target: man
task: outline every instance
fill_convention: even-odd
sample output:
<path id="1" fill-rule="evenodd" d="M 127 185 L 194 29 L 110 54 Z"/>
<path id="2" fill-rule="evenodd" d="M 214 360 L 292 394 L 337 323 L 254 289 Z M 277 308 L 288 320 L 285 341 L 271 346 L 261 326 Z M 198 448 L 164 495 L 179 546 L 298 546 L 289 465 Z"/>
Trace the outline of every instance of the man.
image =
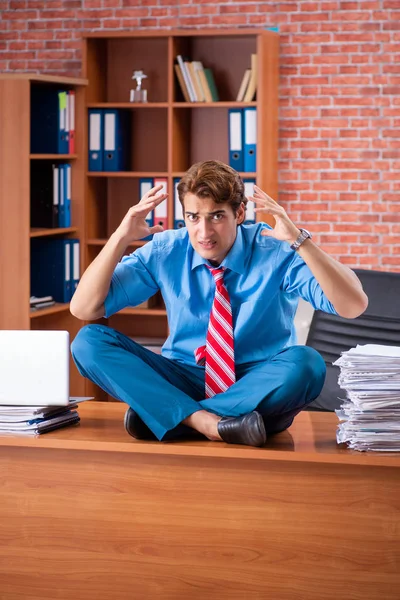
<path id="1" fill-rule="evenodd" d="M 166 198 L 159 186 L 152 189 L 130 210 L 98 256 L 84 273 L 71 303 L 71 314 L 87 321 L 107 317 L 127 306 L 136 306 L 161 289 L 167 310 L 170 333 L 160 356 L 148 351 L 121 333 L 100 324 L 88 325 L 79 332 L 72 345 L 72 354 L 80 372 L 113 396 L 129 404 L 125 419 L 125 428 L 135 438 L 166 440 L 198 432 L 209 439 L 258 446 L 265 444 L 267 434 L 282 431 L 291 424 L 295 415 L 320 394 L 325 379 L 325 365 L 320 355 L 309 347 L 297 346 L 293 321 L 299 297 L 309 301 L 315 309 L 354 318 L 366 309 L 368 300 L 356 275 L 324 252 L 312 242 L 309 232 L 299 229 L 277 203 L 257 186 L 253 198 L 257 208 L 274 216 L 276 223 L 274 230 L 264 223 L 244 225 L 246 201 L 243 182 L 235 170 L 219 161 L 206 161 L 192 166 L 179 183 L 178 189 L 187 228 L 162 232 L 161 226 L 148 227 L 145 217 Z M 154 233 L 154 239 L 121 260 L 129 244 Z"/>

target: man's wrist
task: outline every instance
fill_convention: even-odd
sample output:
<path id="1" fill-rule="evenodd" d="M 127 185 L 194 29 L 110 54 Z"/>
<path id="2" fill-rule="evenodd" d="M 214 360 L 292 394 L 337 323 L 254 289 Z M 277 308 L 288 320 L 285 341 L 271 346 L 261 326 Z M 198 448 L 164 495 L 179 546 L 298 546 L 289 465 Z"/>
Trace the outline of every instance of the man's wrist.
<path id="1" fill-rule="evenodd" d="M 297 251 L 305 241 L 312 238 L 312 237 L 311 233 L 307 230 L 303 228 L 299 228 L 299 234 L 295 241 L 290 245 L 291 249 Z"/>

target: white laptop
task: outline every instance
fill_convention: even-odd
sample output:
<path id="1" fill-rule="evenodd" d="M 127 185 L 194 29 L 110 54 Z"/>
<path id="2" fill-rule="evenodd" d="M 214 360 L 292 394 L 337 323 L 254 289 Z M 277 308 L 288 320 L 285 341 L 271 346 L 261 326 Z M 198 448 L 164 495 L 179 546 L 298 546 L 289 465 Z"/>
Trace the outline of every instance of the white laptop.
<path id="1" fill-rule="evenodd" d="M 65 406 L 69 404 L 69 368 L 70 354 L 69 333 L 64 331 L 18 330 L 0 330 L 0 405 L 50 406 L 52 405 Z"/>

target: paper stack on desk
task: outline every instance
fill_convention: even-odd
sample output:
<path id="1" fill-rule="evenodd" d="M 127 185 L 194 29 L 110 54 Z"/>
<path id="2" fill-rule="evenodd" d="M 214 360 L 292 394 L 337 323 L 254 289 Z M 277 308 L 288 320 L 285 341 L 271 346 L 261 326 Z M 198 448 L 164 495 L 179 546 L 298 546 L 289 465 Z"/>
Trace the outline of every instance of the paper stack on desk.
<path id="1" fill-rule="evenodd" d="M 389 452 L 400 451 L 400 347 L 370 344 L 355 347 L 344 353 L 333 364 L 340 367 L 339 386 L 346 391 L 347 398 L 336 413 L 340 422 L 337 432 L 337 443 L 346 442 L 350 448 L 362 451 L 368 450 Z"/>
<path id="2" fill-rule="evenodd" d="M 0 435 L 10 434 L 37 435 L 58 429 L 62 427 L 79 423 L 80 419 L 79 415 L 77 411 L 78 403 L 90 399 L 89 397 L 71 397 L 68 406 L 22 406 L 0 405 Z"/>

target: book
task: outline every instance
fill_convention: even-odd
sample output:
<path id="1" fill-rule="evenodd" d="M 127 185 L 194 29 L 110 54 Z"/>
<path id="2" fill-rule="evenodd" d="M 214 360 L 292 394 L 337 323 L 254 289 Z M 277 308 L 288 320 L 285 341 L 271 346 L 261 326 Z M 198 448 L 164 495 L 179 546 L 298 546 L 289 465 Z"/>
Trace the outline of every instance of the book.
<path id="1" fill-rule="evenodd" d="M 205 68 L 204 71 L 205 75 L 209 88 L 211 92 L 212 100 L 214 102 L 218 102 L 219 100 L 219 95 L 216 86 L 212 70 L 209 68 Z"/>
<path id="2" fill-rule="evenodd" d="M 244 98 L 244 102 L 251 102 L 254 98 L 256 93 L 258 76 L 257 71 L 257 54 L 251 54 L 251 74 L 247 89 Z"/>
<path id="3" fill-rule="evenodd" d="M 190 102 L 190 98 L 188 90 L 182 73 L 179 64 L 174 64 L 174 69 L 176 73 L 180 88 L 182 92 L 184 98 L 186 102 Z"/>
<path id="4" fill-rule="evenodd" d="M 249 82 L 251 77 L 251 69 L 249 68 L 250 69 L 246 69 L 242 79 L 241 83 L 236 99 L 237 102 L 243 102 L 248 85 Z"/>

